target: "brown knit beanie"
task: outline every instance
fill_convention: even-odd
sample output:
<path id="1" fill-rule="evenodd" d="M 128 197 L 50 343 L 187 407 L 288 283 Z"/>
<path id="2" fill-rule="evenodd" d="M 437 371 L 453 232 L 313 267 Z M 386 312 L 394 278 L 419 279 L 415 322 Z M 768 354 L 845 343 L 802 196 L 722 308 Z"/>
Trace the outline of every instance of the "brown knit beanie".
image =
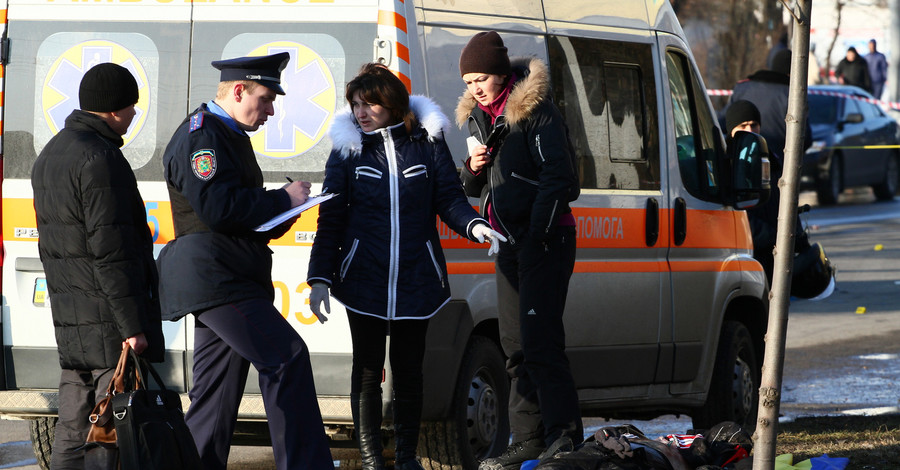
<path id="1" fill-rule="evenodd" d="M 497 75 L 510 75 L 511 71 L 510 63 L 506 48 L 499 34 L 493 31 L 475 33 L 461 52 L 459 66 L 461 76 L 470 73 L 483 73 Z"/>
<path id="2" fill-rule="evenodd" d="M 137 103 L 139 96 L 137 83 L 133 75 L 124 67 L 111 63 L 101 63 L 87 71 L 81 81 L 79 91 L 80 109 L 85 111 L 102 112 L 108 112 L 117 111 Z"/>

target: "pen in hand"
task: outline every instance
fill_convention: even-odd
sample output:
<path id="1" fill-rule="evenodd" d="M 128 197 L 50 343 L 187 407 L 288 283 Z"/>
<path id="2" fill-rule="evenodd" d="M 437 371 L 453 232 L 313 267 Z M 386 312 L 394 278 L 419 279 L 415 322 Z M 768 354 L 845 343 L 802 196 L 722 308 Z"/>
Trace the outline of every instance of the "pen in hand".
<path id="1" fill-rule="evenodd" d="M 291 178 L 287 176 L 285 176 L 286 180 L 290 183 L 294 183 L 293 182 L 292 178 Z"/>

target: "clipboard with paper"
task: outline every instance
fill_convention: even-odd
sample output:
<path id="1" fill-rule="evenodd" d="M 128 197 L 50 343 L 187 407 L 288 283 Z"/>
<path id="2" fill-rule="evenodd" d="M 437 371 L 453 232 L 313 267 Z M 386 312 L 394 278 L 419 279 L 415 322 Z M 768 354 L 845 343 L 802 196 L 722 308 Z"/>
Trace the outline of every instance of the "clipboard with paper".
<path id="1" fill-rule="evenodd" d="M 290 209 L 277 215 L 266 222 L 253 229 L 258 232 L 264 232 L 272 229 L 307 210 L 330 199 L 339 193 L 323 193 L 315 196 L 310 196 L 305 203 Z"/>

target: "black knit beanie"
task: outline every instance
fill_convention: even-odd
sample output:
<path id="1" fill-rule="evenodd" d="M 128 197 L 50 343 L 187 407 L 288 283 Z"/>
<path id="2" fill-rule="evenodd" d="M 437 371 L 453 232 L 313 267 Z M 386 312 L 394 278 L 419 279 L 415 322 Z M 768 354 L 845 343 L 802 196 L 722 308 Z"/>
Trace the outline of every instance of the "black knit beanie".
<path id="1" fill-rule="evenodd" d="M 785 75 L 790 75 L 792 56 L 791 49 L 783 49 L 778 51 L 773 58 L 772 65 L 772 70 L 776 72 L 781 73 Z"/>
<path id="2" fill-rule="evenodd" d="M 737 126 L 748 121 L 755 121 L 761 124 L 761 118 L 759 110 L 752 102 L 745 100 L 739 100 L 732 103 L 726 110 L 726 134 L 731 135 L 732 130 Z"/>
<path id="3" fill-rule="evenodd" d="M 510 63 L 506 48 L 499 34 L 494 31 L 476 33 L 463 49 L 460 56 L 459 66 L 461 76 L 470 73 L 481 73 L 497 75 L 511 75 Z"/>
<path id="4" fill-rule="evenodd" d="M 113 63 L 103 63 L 95 66 L 86 72 L 80 84 L 79 93 L 80 108 L 85 111 L 102 112 L 108 112 L 117 111 L 137 103 L 139 96 L 137 82 L 131 73 L 125 68 Z"/>

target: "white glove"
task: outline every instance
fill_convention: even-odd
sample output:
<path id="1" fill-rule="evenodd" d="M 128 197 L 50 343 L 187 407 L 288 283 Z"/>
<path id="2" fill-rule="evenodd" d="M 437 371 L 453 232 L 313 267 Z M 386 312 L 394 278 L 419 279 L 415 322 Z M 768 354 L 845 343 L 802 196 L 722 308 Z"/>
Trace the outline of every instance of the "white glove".
<path id="1" fill-rule="evenodd" d="M 488 239 L 491 245 L 488 252 L 488 256 L 492 256 L 499 252 L 499 242 L 506 242 L 507 238 L 498 232 L 492 229 L 487 225 L 482 223 L 477 225 L 472 228 L 472 235 L 481 243 L 485 243 L 485 237 Z"/>
<path id="2" fill-rule="evenodd" d="M 318 318 L 319 322 L 324 324 L 328 319 L 325 315 L 321 313 L 320 306 L 324 301 L 325 312 L 330 314 L 330 308 L 329 289 L 327 284 L 322 282 L 314 282 L 311 286 L 311 292 L 309 297 L 311 310 L 316 316 Z"/>

